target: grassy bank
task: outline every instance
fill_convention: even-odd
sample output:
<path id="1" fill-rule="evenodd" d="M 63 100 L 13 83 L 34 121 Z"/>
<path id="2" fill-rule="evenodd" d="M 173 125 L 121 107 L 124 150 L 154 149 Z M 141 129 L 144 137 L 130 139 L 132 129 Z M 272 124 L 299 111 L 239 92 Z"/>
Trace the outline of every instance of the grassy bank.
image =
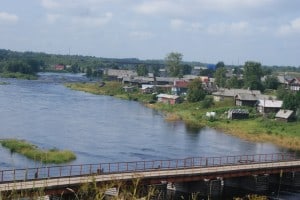
<path id="1" fill-rule="evenodd" d="M 5 140 L 0 140 L 0 144 L 4 147 L 9 149 L 13 153 L 18 153 L 25 156 L 26 157 L 33 160 L 44 163 L 54 163 L 56 164 L 65 163 L 76 159 L 76 155 L 72 152 L 67 150 L 63 150 L 63 151 L 56 149 L 44 150 L 40 149 L 34 145 L 27 142 L 23 140 L 11 139 L 3 139 Z"/>
<path id="2" fill-rule="evenodd" d="M 226 113 L 229 109 L 235 107 L 233 101 L 214 102 L 214 105 L 209 108 L 205 108 L 202 106 L 202 102 L 192 103 L 184 102 L 180 104 L 170 105 L 160 103 L 150 104 L 146 104 L 152 99 L 152 95 L 147 96 L 139 93 L 140 92 L 130 93 L 125 93 L 122 89 L 122 84 L 115 82 L 107 82 L 103 87 L 99 87 L 99 84 L 82 83 L 68 84 L 66 86 L 75 90 L 79 90 L 96 94 L 116 96 L 123 99 L 134 100 L 146 103 L 145 105 L 154 109 L 164 112 L 167 120 L 171 121 L 178 120 L 183 120 L 188 126 L 201 128 L 206 126 L 218 129 L 246 140 L 258 142 L 270 142 L 283 147 L 296 150 L 300 150 L 300 122 L 288 122 L 290 123 L 276 121 L 273 119 L 264 118 L 257 113 L 254 108 L 246 108 L 250 110 L 250 118 L 245 120 L 228 120 Z M 205 117 L 206 112 L 210 112 L 213 111 L 217 113 L 217 117 L 213 119 L 209 119 Z"/>
<path id="3" fill-rule="evenodd" d="M 37 75 L 28 74 L 24 74 L 19 72 L 14 73 L 10 72 L 3 72 L 5 73 L 0 73 L 0 77 L 5 78 L 13 78 L 20 79 L 35 80 L 38 78 Z"/>
<path id="4" fill-rule="evenodd" d="M 152 99 L 153 95 L 149 94 L 141 94 L 136 88 L 133 92 L 128 93 L 123 90 L 123 85 L 119 82 L 105 82 L 105 85 L 103 86 L 99 83 L 68 83 L 64 85 L 69 88 L 74 90 L 78 90 L 88 92 L 93 94 L 102 95 L 115 96 L 115 97 L 127 100 L 132 100 L 141 102 L 146 103 L 150 102 Z"/>

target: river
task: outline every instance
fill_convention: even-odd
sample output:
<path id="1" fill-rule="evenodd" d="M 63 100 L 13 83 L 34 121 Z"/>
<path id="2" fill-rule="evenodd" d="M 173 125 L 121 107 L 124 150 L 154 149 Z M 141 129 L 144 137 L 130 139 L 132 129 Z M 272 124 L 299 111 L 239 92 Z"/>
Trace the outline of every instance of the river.
<path id="1" fill-rule="evenodd" d="M 210 128 L 204 128 L 200 130 L 190 129 L 181 122 L 166 122 L 162 113 L 150 109 L 137 102 L 118 99 L 113 97 L 96 95 L 68 89 L 62 83 L 70 81 L 88 81 L 80 74 L 76 75 L 64 74 L 42 73 L 39 80 L 0 79 L 10 84 L 0 86 L 0 117 L 1 121 L 0 138 L 13 138 L 24 139 L 42 148 L 50 148 L 67 149 L 75 152 L 77 159 L 69 164 L 81 164 L 107 162 L 172 159 L 199 156 L 219 156 L 249 154 L 258 154 L 282 152 L 289 151 L 269 143 L 256 143 L 243 140 Z M 41 166 L 41 163 L 32 161 L 16 154 L 12 154 L 0 146 L 0 169 L 34 167 Z"/>

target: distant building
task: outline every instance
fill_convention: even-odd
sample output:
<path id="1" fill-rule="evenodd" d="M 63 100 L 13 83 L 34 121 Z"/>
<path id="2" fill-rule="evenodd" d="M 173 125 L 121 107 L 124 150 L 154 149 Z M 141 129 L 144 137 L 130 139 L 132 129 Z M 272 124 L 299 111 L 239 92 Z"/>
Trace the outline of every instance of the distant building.
<path id="1" fill-rule="evenodd" d="M 246 94 L 259 95 L 262 93 L 258 90 L 254 90 L 236 89 L 231 89 L 219 88 L 217 92 L 213 92 L 212 94 L 215 101 L 221 101 L 226 99 L 230 99 L 234 100 L 235 96 L 239 94 Z"/>
<path id="2" fill-rule="evenodd" d="M 258 100 L 257 110 L 261 113 L 263 114 L 272 113 L 276 113 L 281 109 L 283 102 L 284 101 L 274 100 Z"/>
<path id="3" fill-rule="evenodd" d="M 176 80 L 175 79 L 174 84 L 171 90 L 172 94 L 176 95 L 180 95 L 186 93 L 188 89 L 188 87 L 189 81 L 183 80 Z"/>
<path id="4" fill-rule="evenodd" d="M 158 96 L 157 94 L 158 102 L 161 102 L 173 105 L 174 104 L 176 104 L 180 102 L 180 100 L 179 96 L 175 95 L 163 94 L 159 94 Z"/>
<path id="5" fill-rule="evenodd" d="M 230 109 L 228 112 L 228 119 L 245 119 L 249 118 L 249 111 L 245 109 Z"/>
<path id="6" fill-rule="evenodd" d="M 135 89 L 135 87 L 133 86 L 124 86 L 123 89 L 125 92 L 130 93 L 134 91 Z"/>
<path id="7" fill-rule="evenodd" d="M 59 64 L 58 64 L 54 66 L 54 69 L 60 71 L 65 69 L 65 65 Z"/>

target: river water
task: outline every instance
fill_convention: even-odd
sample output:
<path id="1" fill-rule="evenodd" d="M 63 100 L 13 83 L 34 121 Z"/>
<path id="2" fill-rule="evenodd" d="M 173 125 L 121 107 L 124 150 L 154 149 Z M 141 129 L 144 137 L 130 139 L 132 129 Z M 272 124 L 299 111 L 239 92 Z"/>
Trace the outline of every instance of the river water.
<path id="1" fill-rule="evenodd" d="M 0 86 L 0 138 L 13 138 L 24 139 L 42 148 L 50 148 L 67 149 L 76 153 L 77 159 L 69 164 L 83 164 L 107 162 L 130 161 L 172 159 L 202 156 L 220 156 L 250 154 L 258 154 L 282 152 L 289 151 L 269 143 L 256 143 L 245 141 L 213 129 L 205 128 L 198 130 L 187 128 L 183 122 L 165 122 L 163 114 L 148 108 L 137 102 L 122 100 L 113 97 L 96 95 L 68 89 L 62 83 L 70 81 L 88 81 L 80 74 L 76 75 L 64 74 L 42 73 L 37 81 L 28 80 L 0 79 L 10 84 Z M 34 167 L 41 166 L 41 163 L 31 161 L 17 154 L 13 154 L 0 146 L 0 169 Z"/>

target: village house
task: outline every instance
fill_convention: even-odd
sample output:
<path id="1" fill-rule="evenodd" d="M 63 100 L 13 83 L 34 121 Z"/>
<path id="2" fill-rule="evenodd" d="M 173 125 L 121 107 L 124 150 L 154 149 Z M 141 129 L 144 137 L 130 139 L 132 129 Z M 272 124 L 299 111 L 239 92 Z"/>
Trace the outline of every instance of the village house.
<path id="1" fill-rule="evenodd" d="M 186 93 L 188 89 L 188 87 L 189 81 L 183 80 L 175 80 L 173 86 L 171 90 L 172 94 L 176 95 L 180 95 Z"/>
<path id="2" fill-rule="evenodd" d="M 289 110 L 281 109 L 276 113 L 275 118 L 276 120 L 280 121 L 289 122 L 293 120 L 295 116 L 294 117 L 294 112 L 293 110 Z"/>
<path id="3" fill-rule="evenodd" d="M 135 71 L 131 70 L 126 70 L 110 69 L 105 69 L 103 73 L 110 79 L 108 80 L 115 80 L 122 81 L 124 77 L 131 78 L 132 78 L 138 75 L 137 74 Z"/>
<path id="4" fill-rule="evenodd" d="M 235 96 L 235 105 L 238 106 L 248 106 L 252 107 L 255 106 L 258 100 L 256 95 L 254 94 L 250 94 L 240 93 Z"/>
<path id="5" fill-rule="evenodd" d="M 142 84 L 142 86 L 140 90 L 143 94 L 150 94 L 154 92 L 154 85 L 146 84 Z"/>
<path id="6" fill-rule="evenodd" d="M 161 102 L 163 102 L 164 103 L 173 105 L 179 103 L 180 101 L 180 100 L 179 96 L 175 95 L 164 94 L 161 94 L 157 95 L 158 100 L 156 101 Z"/>
<path id="7" fill-rule="evenodd" d="M 254 90 L 238 89 L 230 89 L 220 88 L 217 92 L 213 92 L 212 94 L 214 99 L 214 101 L 222 101 L 227 99 L 228 100 L 234 100 L 237 95 L 240 94 L 248 94 L 255 95 L 259 95 L 262 93 L 258 90 Z"/>
<path id="8" fill-rule="evenodd" d="M 291 91 L 296 91 L 294 92 L 300 91 L 300 78 L 293 78 L 289 83 L 289 87 Z"/>
<path id="9" fill-rule="evenodd" d="M 262 99 L 258 100 L 257 109 L 260 113 L 265 114 L 272 113 L 276 113 L 281 109 L 283 102 L 284 101 L 274 100 L 264 100 L 266 99 L 262 100 L 260 100 Z"/>
<path id="10" fill-rule="evenodd" d="M 277 98 L 274 96 L 272 96 L 260 94 L 248 94 L 240 93 L 235 96 L 235 105 L 238 106 L 247 106 L 254 107 L 257 103 L 259 99 L 265 99 L 274 100 Z"/>
<path id="11" fill-rule="evenodd" d="M 65 69 L 65 65 L 59 64 L 58 64 L 54 66 L 54 69 L 58 71 L 61 71 Z"/>

